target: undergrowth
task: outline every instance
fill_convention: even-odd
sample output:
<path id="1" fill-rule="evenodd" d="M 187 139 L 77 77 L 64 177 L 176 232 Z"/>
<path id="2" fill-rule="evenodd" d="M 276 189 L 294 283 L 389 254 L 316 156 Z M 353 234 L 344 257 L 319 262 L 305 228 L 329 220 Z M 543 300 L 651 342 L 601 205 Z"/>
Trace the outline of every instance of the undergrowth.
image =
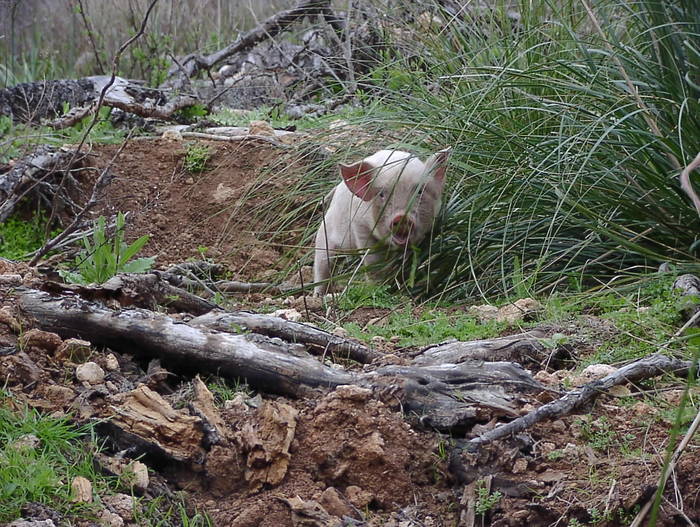
<path id="1" fill-rule="evenodd" d="M 15 260 L 22 260 L 27 259 L 29 254 L 41 247 L 47 238 L 46 226 L 47 218 L 41 213 L 37 213 L 30 220 L 24 221 L 16 214 L 0 224 L 0 257 Z M 56 235 L 60 232 L 57 228 L 49 232 L 48 237 L 52 237 Z"/>

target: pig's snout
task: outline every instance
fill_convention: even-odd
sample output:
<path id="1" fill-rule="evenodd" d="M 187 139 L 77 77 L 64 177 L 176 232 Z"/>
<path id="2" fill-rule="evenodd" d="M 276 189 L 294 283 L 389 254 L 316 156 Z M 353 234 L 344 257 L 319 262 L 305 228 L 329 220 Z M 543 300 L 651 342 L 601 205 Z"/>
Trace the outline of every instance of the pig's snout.
<path id="1" fill-rule="evenodd" d="M 415 227 L 413 221 L 405 215 L 399 214 L 394 217 L 391 221 L 390 227 L 392 235 L 392 240 L 396 245 L 403 246 L 409 242 L 411 233 Z"/>

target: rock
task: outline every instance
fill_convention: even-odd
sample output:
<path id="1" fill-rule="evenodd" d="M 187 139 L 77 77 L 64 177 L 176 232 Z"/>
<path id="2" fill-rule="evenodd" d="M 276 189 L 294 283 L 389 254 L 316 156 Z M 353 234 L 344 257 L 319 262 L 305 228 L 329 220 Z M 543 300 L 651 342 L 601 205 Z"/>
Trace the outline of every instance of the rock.
<path id="1" fill-rule="evenodd" d="M 142 493 L 148 488 L 150 482 L 148 472 L 146 465 L 139 461 L 135 461 L 130 464 L 129 468 L 133 473 L 134 479 L 132 483 L 134 488 Z"/>
<path id="2" fill-rule="evenodd" d="M 534 379 L 545 385 L 550 386 L 555 386 L 559 384 L 559 377 L 544 370 L 541 370 L 534 375 Z"/>
<path id="3" fill-rule="evenodd" d="M 379 463 L 385 456 L 384 448 L 385 443 L 381 435 L 378 431 L 373 431 L 361 444 L 362 459 L 370 460 L 373 463 Z"/>
<path id="4" fill-rule="evenodd" d="M 22 329 L 21 325 L 17 319 L 14 315 L 9 307 L 5 306 L 0 309 L 0 323 L 5 325 L 11 329 L 15 333 L 20 333 Z"/>
<path id="5" fill-rule="evenodd" d="M 105 376 L 105 372 L 100 366 L 93 362 L 87 362 L 76 367 L 76 378 L 81 382 L 86 382 L 92 385 L 98 384 L 104 381 Z"/>
<path id="6" fill-rule="evenodd" d="M 341 518 L 344 516 L 352 517 L 358 519 L 359 517 L 352 507 L 341 493 L 333 487 L 327 487 L 320 496 L 319 502 L 324 509 L 331 515 Z"/>
<path id="7" fill-rule="evenodd" d="M 119 515 L 124 521 L 132 521 L 134 518 L 134 505 L 135 503 L 133 497 L 122 493 L 116 493 L 118 494 L 103 496 L 101 499 L 102 503 L 108 507 L 113 512 Z"/>
<path id="8" fill-rule="evenodd" d="M 273 312 L 272 316 L 279 317 L 289 321 L 295 322 L 299 322 L 303 319 L 303 315 L 297 310 L 292 308 L 293 309 L 283 309 L 277 310 Z"/>
<path id="9" fill-rule="evenodd" d="M 486 323 L 497 319 L 499 310 L 495 306 L 487 305 L 480 305 L 476 306 L 472 306 L 468 309 L 468 313 L 473 316 L 477 318 L 480 323 Z"/>
<path id="10" fill-rule="evenodd" d="M 72 501 L 76 503 L 90 503 L 93 501 L 92 490 L 92 485 L 89 480 L 81 476 L 76 476 L 71 483 Z"/>
<path id="11" fill-rule="evenodd" d="M 226 203 L 236 198 L 238 192 L 234 188 L 227 186 L 223 183 L 219 183 L 212 195 L 213 199 L 216 203 Z"/>
<path id="12" fill-rule="evenodd" d="M 105 358 L 105 368 L 109 371 L 118 371 L 120 368 L 118 360 L 114 354 L 113 353 L 109 353 Z"/>
<path id="13" fill-rule="evenodd" d="M 340 326 L 338 326 L 333 329 L 332 334 L 339 337 L 343 338 L 347 338 L 349 334 L 347 330 Z"/>
<path id="14" fill-rule="evenodd" d="M 10 523 L 6 524 L 6 527 L 56 527 L 56 525 L 51 519 L 39 520 L 34 520 L 16 519 Z"/>
<path id="15" fill-rule="evenodd" d="M 580 455 L 580 450 L 577 445 L 568 442 L 562 451 L 566 459 L 570 461 L 575 461 Z"/>
<path id="16" fill-rule="evenodd" d="M 9 287 L 16 287 L 22 285 L 22 276 L 18 274 L 0 274 L 0 286 Z"/>
<path id="17" fill-rule="evenodd" d="M 181 133 L 177 130 L 165 130 L 162 135 L 162 139 L 172 141 L 182 141 L 183 137 Z"/>
<path id="18" fill-rule="evenodd" d="M 542 309 L 542 305 L 536 300 L 529 298 L 524 298 L 518 300 L 511 304 L 506 305 L 498 309 L 497 321 L 502 322 L 513 323 L 529 319 L 536 313 Z"/>
<path id="19" fill-rule="evenodd" d="M 609 394 L 615 397 L 626 397 L 630 396 L 632 392 L 627 386 L 621 385 L 612 386 L 608 391 Z"/>
<path id="20" fill-rule="evenodd" d="M 32 434 L 24 434 L 8 445 L 15 449 L 20 450 L 24 449 L 28 450 L 32 450 L 36 449 L 39 445 L 41 441 L 36 435 Z"/>
<path id="21" fill-rule="evenodd" d="M 190 185 L 194 185 L 195 181 L 193 177 L 187 177 L 184 181 L 185 184 Z"/>
<path id="22" fill-rule="evenodd" d="M 357 486 L 352 485 L 347 487 L 345 493 L 348 500 L 351 504 L 357 508 L 362 510 L 371 502 L 373 498 L 372 493 L 362 489 Z"/>
<path id="23" fill-rule="evenodd" d="M 19 337 L 19 344 L 21 349 L 32 348 L 36 348 L 53 354 L 63 341 L 57 334 L 36 329 L 31 329 Z"/>
<path id="24" fill-rule="evenodd" d="M 617 368 L 606 364 L 593 364 L 588 366 L 581 372 L 580 377 L 586 382 L 591 382 L 605 377 L 617 371 Z"/>
<path id="25" fill-rule="evenodd" d="M 640 401 L 632 405 L 631 409 L 634 414 L 639 417 L 643 417 L 655 415 L 656 411 L 653 407 L 645 403 Z"/>
<path id="26" fill-rule="evenodd" d="M 69 360 L 73 362 L 81 362 L 86 360 L 92 352 L 91 347 L 91 342 L 75 338 L 71 338 L 62 342 L 55 354 L 56 358 Z"/>
<path id="27" fill-rule="evenodd" d="M 528 463 L 526 459 L 522 458 L 518 458 L 513 465 L 512 469 L 512 473 L 515 474 L 521 474 L 527 471 L 528 465 Z"/>
<path id="28" fill-rule="evenodd" d="M 108 527 L 122 527 L 124 524 L 124 520 L 119 515 L 115 513 L 105 509 L 100 513 L 98 517 L 98 521 L 101 526 Z"/>
<path id="29" fill-rule="evenodd" d="M 557 419 L 551 423 L 551 428 L 556 431 L 559 432 L 565 432 L 567 428 L 566 424 L 563 420 L 559 419 Z"/>
<path id="30" fill-rule="evenodd" d="M 539 451 L 540 449 L 540 454 L 545 456 L 550 453 L 556 450 L 556 445 L 554 443 L 550 442 L 543 442 L 540 444 Z"/>
<path id="31" fill-rule="evenodd" d="M 386 338 L 385 338 L 381 336 L 372 336 L 371 341 L 372 345 L 376 347 L 380 347 L 386 344 Z"/>
<path id="32" fill-rule="evenodd" d="M 249 122 L 249 135 L 256 135 L 272 137 L 276 137 L 275 131 L 269 123 L 265 121 L 254 120 Z"/>

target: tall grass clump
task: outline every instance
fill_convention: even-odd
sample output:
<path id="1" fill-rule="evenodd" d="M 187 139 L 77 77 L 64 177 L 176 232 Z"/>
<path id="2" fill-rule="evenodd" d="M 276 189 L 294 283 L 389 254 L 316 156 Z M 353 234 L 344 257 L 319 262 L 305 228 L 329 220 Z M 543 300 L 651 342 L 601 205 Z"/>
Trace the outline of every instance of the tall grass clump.
<path id="1" fill-rule="evenodd" d="M 556 0 L 536 4 L 524 0 L 516 4 L 519 20 L 502 6 L 457 18 L 433 5 L 428 27 L 415 25 L 412 32 L 361 85 L 371 99 L 382 101 L 363 120 L 401 135 L 397 145 L 408 146 L 419 153 L 451 144 L 455 149 L 441 225 L 420 255 L 414 292 L 455 296 L 512 293 L 524 279 L 536 292 L 628 272 L 646 271 L 664 261 L 681 266 L 698 266 L 700 251 L 700 219 L 677 182 L 680 169 L 700 151 L 700 4 L 694 0 L 624 2 Z M 415 19 L 426 20 L 425 12 Z"/>

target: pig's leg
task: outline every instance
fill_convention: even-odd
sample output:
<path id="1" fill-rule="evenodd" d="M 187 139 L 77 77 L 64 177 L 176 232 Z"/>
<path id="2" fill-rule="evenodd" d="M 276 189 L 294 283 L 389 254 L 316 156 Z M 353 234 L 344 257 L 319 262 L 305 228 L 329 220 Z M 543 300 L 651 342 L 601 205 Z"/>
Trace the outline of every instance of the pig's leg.
<path id="1" fill-rule="evenodd" d="M 334 244 L 329 243 L 326 233 L 325 225 L 323 222 L 318 230 L 316 238 L 314 264 L 314 280 L 317 284 L 314 288 L 314 296 L 321 296 L 327 293 L 330 287 L 330 280 L 333 267 L 333 261 L 336 248 Z M 324 283 L 319 284 L 317 283 L 324 281 Z"/>

